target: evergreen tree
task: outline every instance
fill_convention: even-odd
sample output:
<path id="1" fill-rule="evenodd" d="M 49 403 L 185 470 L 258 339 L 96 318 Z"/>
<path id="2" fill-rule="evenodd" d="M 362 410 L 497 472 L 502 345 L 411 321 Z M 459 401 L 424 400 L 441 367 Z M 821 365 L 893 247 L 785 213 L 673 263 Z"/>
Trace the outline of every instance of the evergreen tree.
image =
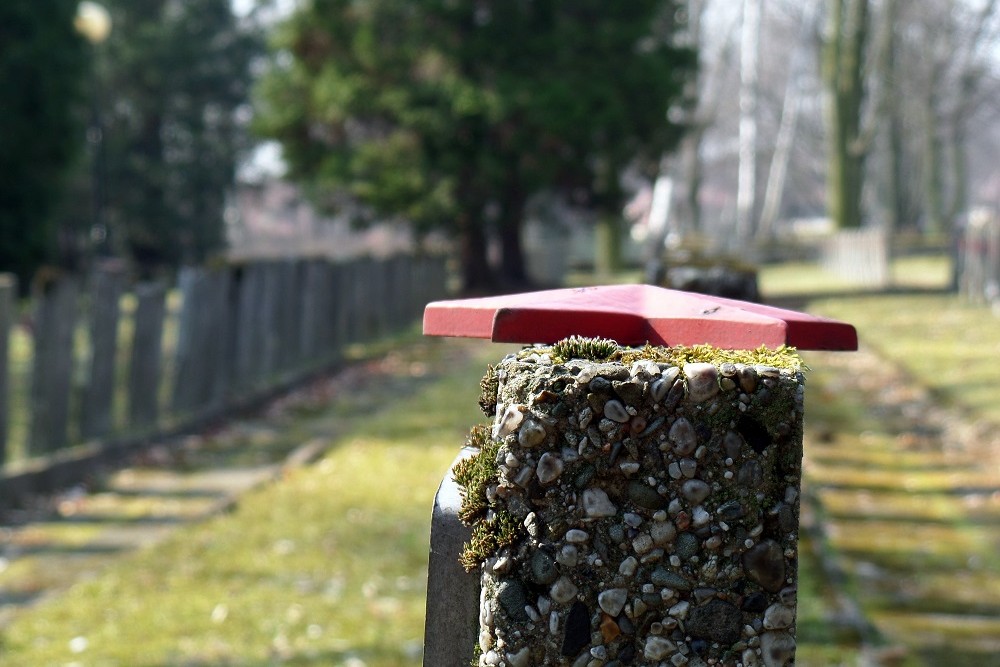
<path id="1" fill-rule="evenodd" d="M 24 288 L 37 266 L 53 258 L 55 246 L 53 218 L 69 174 L 81 152 L 85 135 L 86 105 L 89 59 L 89 47 L 73 27 L 78 0 L 52 0 L 45 2 L 30 0 L 6 0 L 0 4 L 0 79 L 3 83 L 3 92 L 0 96 L 0 257 L 0 271 L 16 272 Z"/>
<path id="2" fill-rule="evenodd" d="M 236 19 L 227 0 L 116 0 L 109 4 L 115 26 L 101 62 L 106 124 L 107 215 L 113 242 L 133 259 L 142 273 L 202 260 L 223 246 L 225 227 L 223 216 L 226 195 L 234 183 L 237 160 L 248 144 L 245 122 L 239 119 L 247 104 L 252 60 L 263 48 L 257 35 Z"/>
<path id="3" fill-rule="evenodd" d="M 362 203 L 371 217 L 399 216 L 420 228 L 445 228 L 459 240 L 465 286 L 469 289 L 490 289 L 497 286 L 484 252 L 488 224 L 497 227 L 502 243 L 501 282 L 514 286 L 524 281 L 520 230 L 528 197 L 543 190 L 557 190 L 600 209 L 617 211 L 622 204 L 619 177 L 625 166 L 644 159 L 649 167 L 678 140 L 679 130 L 667 120 L 666 109 L 680 98 L 682 86 L 693 65 L 692 55 L 672 42 L 678 23 L 675 1 L 649 0 L 612 4 L 597 0 L 477 1 L 467 0 L 371 1 L 325 0 L 302 8 L 281 27 L 275 39 L 272 66 L 259 88 L 258 120 L 261 133 L 282 142 L 292 178 L 305 183 L 316 201 L 328 209 L 343 205 L 346 197 Z"/>

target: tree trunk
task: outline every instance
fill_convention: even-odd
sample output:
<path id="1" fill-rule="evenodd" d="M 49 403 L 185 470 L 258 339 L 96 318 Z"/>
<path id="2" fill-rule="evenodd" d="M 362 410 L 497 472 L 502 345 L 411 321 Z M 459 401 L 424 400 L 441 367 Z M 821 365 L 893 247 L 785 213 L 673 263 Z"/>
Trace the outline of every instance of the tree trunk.
<path id="1" fill-rule="evenodd" d="M 740 55 L 741 59 L 740 70 L 741 74 L 739 132 L 739 154 L 736 232 L 733 238 L 738 246 L 742 246 L 754 234 L 756 226 L 756 200 L 757 114 L 760 28 L 763 0 L 744 0 Z"/>
<path id="2" fill-rule="evenodd" d="M 506 289 L 519 290 L 530 286 L 531 281 L 526 271 L 521 234 L 525 212 L 526 200 L 520 178 L 520 173 L 516 165 L 509 168 L 502 209 L 499 222 L 500 246 L 500 257 L 499 278 L 501 286 Z"/>
<path id="3" fill-rule="evenodd" d="M 619 217 L 605 213 L 601 213 L 595 226 L 595 269 L 598 276 L 603 279 L 609 278 L 621 269 L 622 226 Z"/>
<path id="4" fill-rule="evenodd" d="M 486 244 L 486 239 L 483 227 L 465 213 L 459 223 L 459 230 L 461 285 L 462 292 L 466 294 L 493 294 L 496 290 L 496 283 L 494 275 L 487 261 Z"/>
<path id="5" fill-rule="evenodd" d="M 837 228 L 843 229 L 860 227 L 862 214 L 861 201 L 865 149 L 861 141 L 861 111 L 864 98 L 863 71 L 865 49 L 867 40 L 868 0 L 831 0 L 829 4 L 828 32 L 823 55 L 824 80 L 829 94 L 828 111 L 828 131 L 830 139 L 828 183 L 828 210 Z"/>
<path id="6" fill-rule="evenodd" d="M 882 28 L 886 31 L 885 51 L 882 63 L 882 76 L 884 111 L 887 118 L 886 163 L 883 175 L 883 186 L 884 190 L 882 199 L 883 223 L 887 238 L 891 239 L 904 221 L 906 207 L 903 186 L 904 145 L 902 103 L 898 82 L 899 70 L 897 55 L 898 42 L 895 27 L 897 16 L 897 0 L 887 0 L 883 10 L 883 21 L 887 22 Z"/>
<path id="7" fill-rule="evenodd" d="M 923 159 L 924 172 L 923 187 L 925 199 L 926 217 L 925 231 L 929 234 L 935 234 L 943 230 L 944 201 L 943 154 L 939 128 L 939 115 L 936 108 L 937 91 L 934 85 L 929 90 L 925 101 L 924 116 Z"/>
<path id="8" fill-rule="evenodd" d="M 773 233 L 775 224 L 779 216 L 789 162 L 803 96 L 803 81 L 806 76 L 807 51 L 814 26 L 814 17 L 812 7 L 808 4 L 801 15 L 800 32 L 797 44 L 792 51 L 778 131 L 775 141 L 775 147 L 766 184 L 764 197 L 757 236 L 768 239 Z"/>
<path id="9" fill-rule="evenodd" d="M 684 192 L 682 197 L 687 213 L 687 221 L 686 230 L 697 234 L 702 228 L 702 213 L 700 199 L 700 190 L 703 178 L 703 163 L 701 153 L 701 146 L 705 131 L 702 125 L 698 124 L 689 130 L 681 144 L 681 160 L 684 179 Z M 682 222 L 677 226 L 681 228 L 685 226 Z"/>

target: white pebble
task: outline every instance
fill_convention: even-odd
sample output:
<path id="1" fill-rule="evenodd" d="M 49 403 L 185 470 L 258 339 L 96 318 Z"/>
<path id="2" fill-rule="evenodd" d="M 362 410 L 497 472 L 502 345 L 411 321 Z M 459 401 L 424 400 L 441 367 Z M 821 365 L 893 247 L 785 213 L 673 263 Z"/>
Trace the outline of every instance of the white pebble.
<path id="1" fill-rule="evenodd" d="M 521 424 L 524 418 L 522 410 L 525 406 L 516 405 L 512 405 L 507 408 L 494 428 L 494 437 L 499 438 L 503 438 L 515 432 Z"/>
<path id="2" fill-rule="evenodd" d="M 598 488 L 589 488 L 583 491 L 583 504 L 586 515 L 593 518 L 606 517 L 611 517 L 617 515 L 617 508 L 609 499 L 605 491 Z"/>
<path id="3" fill-rule="evenodd" d="M 629 577 L 634 576 L 638 566 L 638 562 L 634 556 L 628 556 L 619 564 L 619 573 L 624 576 Z"/>
<path id="4" fill-rule="evenodd" d="M 518 441 L 522 448 L 531 448 L 540 444 L 545 440 L 546 432 L 541 423 L 533 419 L 529 419 L 524 421 L 518 432 Z"/>
<path id="5" fill-rule="evenodd" d="M 637 536 L 632 542 L 633 548 L 637 554 L 641 555 L 650 551 L 653 547 L 653 541 L 649 534 L 643 533 Z"/>
<path id="6" fill-rule="evenodd" d="M 660 660 L 664 658 L 672 652 L 676 650 L 676 645 L 669 640 L 663 637 L 653 635 L 647 638 L 644 648 L 644 658 L 651 660 Z"/>
<path id="7" fill-rule="evenodd" d="M 598 596 L 598 604 L 603 611 L 613 617 L 619 615 L 627 600 L 627 590 L 623 588 L 615 588 L 603 591 Z"/>
<path id="8" fill-rule="evenodd" d="M 563 461 L 557 456 L 549 452 L 547 452 L 540 457 L 538 463 L 536 473 L 540 483 L 547 484 L 557 479 L 562 473 L 564 466 Z"/>
<path id="9" fill-rule="evenodd" d="M 571 580 L 564 576 L 558 579 L 552 586 L 550 590 L 550 597 L 559 604 L 568 602 L 574 598 L 577 594 L 578 590 Z"/>

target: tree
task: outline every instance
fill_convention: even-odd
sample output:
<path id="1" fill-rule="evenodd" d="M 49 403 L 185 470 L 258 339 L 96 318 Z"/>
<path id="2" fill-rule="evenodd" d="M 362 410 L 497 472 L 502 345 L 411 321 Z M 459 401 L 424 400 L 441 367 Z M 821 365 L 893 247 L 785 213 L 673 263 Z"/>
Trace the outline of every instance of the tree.
<path id="1" fill-rule="evenodd" d="M 674 1 L 647 0 L 611 5 L 597 0 L 528 2 L 453 0 L 371 0 L 365 3 L 331 0 L 302 8 L 278 31 L 271 69 L 259 88 L 258 122 L 261 133 L 282 142 L 292 178 L 306 183 L 314 198 L 327 208 L 343 207 L 349 199 L 363 204 L 362 217 L 399 217 L 421 229 L 442 228 L 458 237 L 466 289 L 495 289 L 498 281 L 486 258 L 486 240 L 492 228 L 500 235 L 502 254 L 500 281 L 510 285 L 524 284 L 520 234 L 526 201 L 535 193 L 552 189 L 602 212 L 621 209 L 622 192 L 619 177 L 625 166 L 639 161 L 655 168 L 659 155 L 677 141 L 680 129 L 665 118 L 668 107 L 677 100 L 693 59 L 671 41 L 678 27 Z"/>
<path id="2" fill-rule="evenodd" d="M 28 0 L 9 0 L 0 4 L 0 78 L 4 83 L 4 92 L 0 97 L 0 198 L 0 270 L 15 272 L 25 287 L 36 268 L 53 257 L 55 228 L 53 216 L 59 204 L 67 178 L 81 152 L 84 140 L 86 87 L 89 55 L 86 43 L 73 27 L 77 0 L 53 0 L 44 4 Z"/>
<path id="3" fill-rule="evenodd" d="M 249 146 L 246 116 L 253 58 L 262 52 L 261 40 L 252 28 L 237 21 L 227 0 L 148 0 L 139 3 L 117 0 L 109 4 L 115 25 L 100 63 L 101 84 L 105 95 L 105 144 L 107 179 L 107 212 L 109 230 L 118 246 L 132 258 L 141 272 L 150 273 L 185 262 L 201 261 L 224 245 L 224 205 L 241 151 Z"/>
<path id="4" fill-rule="evenodd" d="M 828 208 L 835 225 L 840 229 L 861 227 L 862 219 L 861 201 L 864 163 L 867 149 L 862 140 L 862 114 L 865 97 L 864 64 L 868 38 L 869 0 L 829 0 L 829 13 L 823 53 L 823 76 L 828 96 L 827 113 L 830 144 L 828 158 Z"/>
<path id="5" fill-rule="evenodd" d="M 757 207 L 758 114 L 760 37 L 763 6 L 763 0 L 744 0 L 740 50 L 740 64 L 741 80 L 739 97 L 740 103 L 739 134 L 739 154 L 737 200 L 737 216 L 734 240 L 738 247 L 746 243 L 756 230 Z"/>

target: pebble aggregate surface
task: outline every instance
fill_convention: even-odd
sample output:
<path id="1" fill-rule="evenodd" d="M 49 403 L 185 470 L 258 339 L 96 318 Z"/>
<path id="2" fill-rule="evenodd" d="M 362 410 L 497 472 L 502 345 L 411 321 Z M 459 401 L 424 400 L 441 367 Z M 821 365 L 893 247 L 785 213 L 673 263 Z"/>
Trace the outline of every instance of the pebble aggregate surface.
<path id="1" fill-rule="evenodd" d="M 803 377 L 798 371 L 748 364 L 687 363 L 680 366 L 643 360 L 628 365 L 577 359 L 555 364 L 543 347 L 508 356 L 496 367 L 497 389 L 492 439 L 500 444 L 495 459 L 496 476 L 486 490 L 490 508 L 478 521 L 514 520 L 515 536 L 481 563 L 479 665 L 592 667 L 710 665 L 781 667 L 794 664 L 799 486 L 801 476 Z"/>

